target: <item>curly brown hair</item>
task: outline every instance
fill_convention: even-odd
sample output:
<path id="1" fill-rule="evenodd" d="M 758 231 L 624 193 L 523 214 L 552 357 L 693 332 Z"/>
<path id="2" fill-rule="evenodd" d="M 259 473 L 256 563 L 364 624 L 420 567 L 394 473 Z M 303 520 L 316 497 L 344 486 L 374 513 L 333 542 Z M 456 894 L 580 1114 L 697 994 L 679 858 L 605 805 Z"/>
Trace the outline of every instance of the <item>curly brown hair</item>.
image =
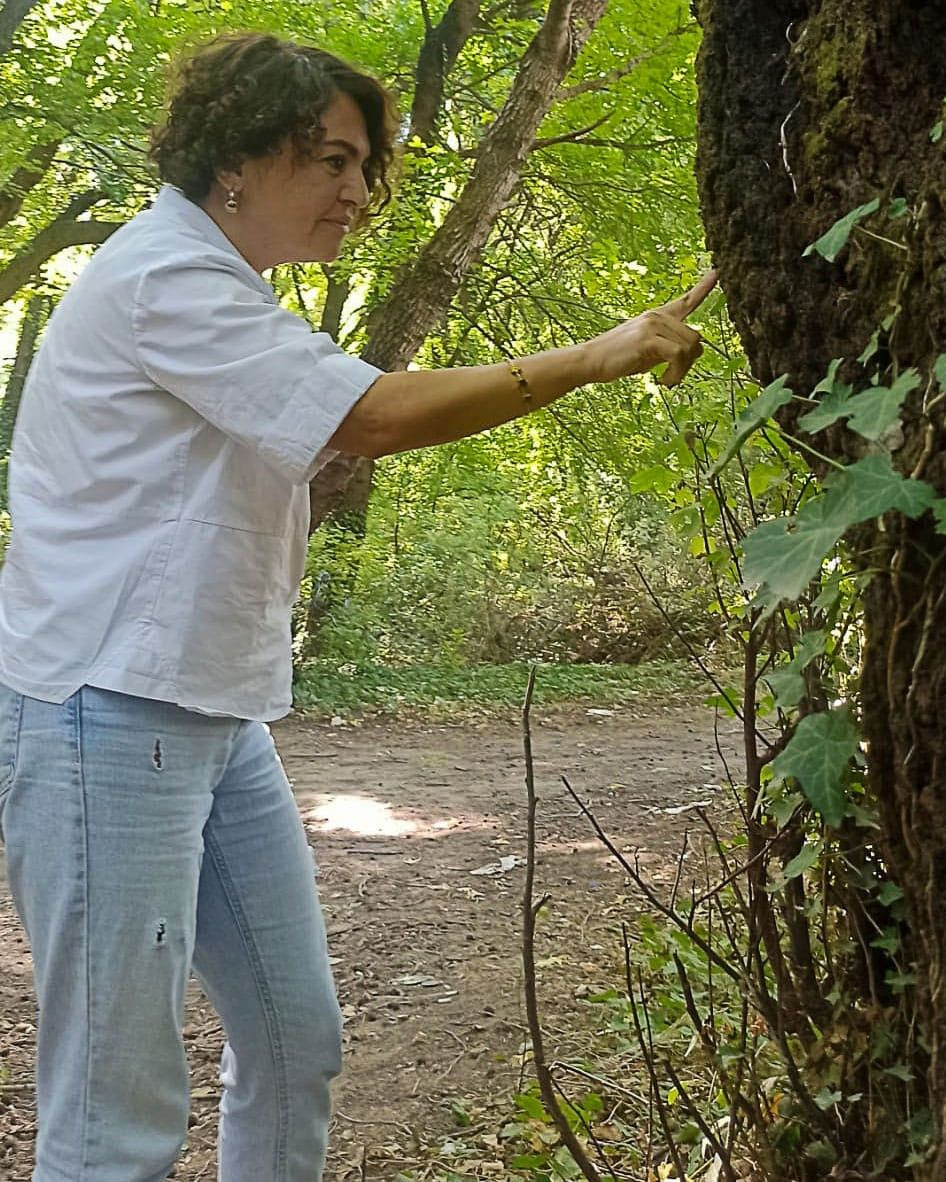
<path id="1" fill-rule="evenodd" d="M 179 67 L 165 122 L 154 129 L 149 153 L 162 179 L 180 188 L 191 200 L 200 201 L 207 197 L 218 171 L 238 167 L 245 159 L 278 154 L 288 138 L 297 159 L 307 159 L 324 136 L 321 116 L 340 91 L 350 96 L 358 105 L 365 119 L 370 150 L 363 172 L 374 203 L 382 205 L 391 197 L 386 175 L 392 160 L 397 124 L 393 100 L 381 84 L 328 52 L 265 34 L 237 33 L 217 37 L 184 60 Z"/>

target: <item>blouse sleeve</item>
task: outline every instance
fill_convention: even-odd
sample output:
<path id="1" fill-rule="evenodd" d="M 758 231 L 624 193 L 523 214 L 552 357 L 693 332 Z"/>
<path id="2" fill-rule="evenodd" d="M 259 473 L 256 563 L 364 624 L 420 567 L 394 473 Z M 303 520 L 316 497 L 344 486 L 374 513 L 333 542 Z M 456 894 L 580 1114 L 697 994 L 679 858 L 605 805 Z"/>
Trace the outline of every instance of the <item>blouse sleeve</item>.
<path id="1" fill-rule="evenodd" d="M 227 265 L 211 261 L 199 264 L 182 262 L 147 268 L 138 282 L 132 320 L 138 359 L 149 380 L 181 400 L 228 436 L 251 448 L 294 483 L 306 483 L 326 461 L 325 446 L 354 404 L 383 372 L 340 349 L 326 333 L 313 333 L 306 322 L 278 305 L 275 299 Z"/>

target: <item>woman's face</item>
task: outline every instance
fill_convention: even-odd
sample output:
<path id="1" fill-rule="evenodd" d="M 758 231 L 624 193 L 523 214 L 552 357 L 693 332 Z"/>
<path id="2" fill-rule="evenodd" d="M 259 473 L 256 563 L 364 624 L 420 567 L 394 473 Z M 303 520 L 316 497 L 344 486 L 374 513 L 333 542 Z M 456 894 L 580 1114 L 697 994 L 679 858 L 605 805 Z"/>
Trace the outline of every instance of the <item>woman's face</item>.
<path id="1" fill-rule="evenodd" d="M 356 213 L 366 205 L 370 197 L 362 170 L 371 150 L 364 118 L 356 102 L 347 94 L 339 92 L 321 117 L 325 134 L 309 159 L 296 160 L 289 141 L 278 155 L 246 159 L 239 169 L 219 174 L 220 185 L 204 205 L 242 254 L 259 272 L 283 262 L 329 262 L 335 259 Z M 232 214 L 223 208 L 227 189 L 235 190 L 238 209 Z"/>

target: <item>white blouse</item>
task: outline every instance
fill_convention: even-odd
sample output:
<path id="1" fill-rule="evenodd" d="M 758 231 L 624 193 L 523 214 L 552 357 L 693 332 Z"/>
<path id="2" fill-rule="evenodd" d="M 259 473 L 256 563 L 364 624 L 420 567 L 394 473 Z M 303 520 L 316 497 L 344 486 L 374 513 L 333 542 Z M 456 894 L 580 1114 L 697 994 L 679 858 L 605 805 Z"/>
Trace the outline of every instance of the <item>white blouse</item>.
<path id="1" fill-rule="evenodd" d="M 177 190 L 166 186 L 154 203 L 101 246 L 57 307 L 30 372 L 16 425 L 10 467 L 12 537 L 0 577 L 0 680 L 19 692 L 58 703 L 86 684 L 205 711 L 266 721 L 282 716 L 291 705 L 290 613 L 304 568 L 309 515 L 307 482 L 332 455 L 324 446 L 353 405 L 381 373 L 280 307 L 271 288 L 240 255 L 210 217 Z"/>

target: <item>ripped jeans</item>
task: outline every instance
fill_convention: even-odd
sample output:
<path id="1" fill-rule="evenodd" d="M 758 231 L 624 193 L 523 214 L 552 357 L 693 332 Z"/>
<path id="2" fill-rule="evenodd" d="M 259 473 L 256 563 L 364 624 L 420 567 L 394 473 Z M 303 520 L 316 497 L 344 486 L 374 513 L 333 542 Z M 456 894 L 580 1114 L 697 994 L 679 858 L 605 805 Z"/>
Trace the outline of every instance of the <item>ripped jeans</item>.
<path id="1" fill-rule="evenodd" d="M 310 853 L 293 797 L 265 724 L 204 716 L 164 703 L 86 687 L 58 706 L 0 688 L 0 825 L 14 900 L 30 939 L 39 1009 L 37 1092 L 39 1127 L 33 1182 L 163 1182 L 180 1152 L 188 1127 L 188 1070 L 182 1035 L 185 990 L 192 967 L 226 1028 L 219 1144 L 220 1182 L 316 1182 L 322 1176 L 329 1111 L 329 1082 L 340 1069 L 340 1023 Z"/>

